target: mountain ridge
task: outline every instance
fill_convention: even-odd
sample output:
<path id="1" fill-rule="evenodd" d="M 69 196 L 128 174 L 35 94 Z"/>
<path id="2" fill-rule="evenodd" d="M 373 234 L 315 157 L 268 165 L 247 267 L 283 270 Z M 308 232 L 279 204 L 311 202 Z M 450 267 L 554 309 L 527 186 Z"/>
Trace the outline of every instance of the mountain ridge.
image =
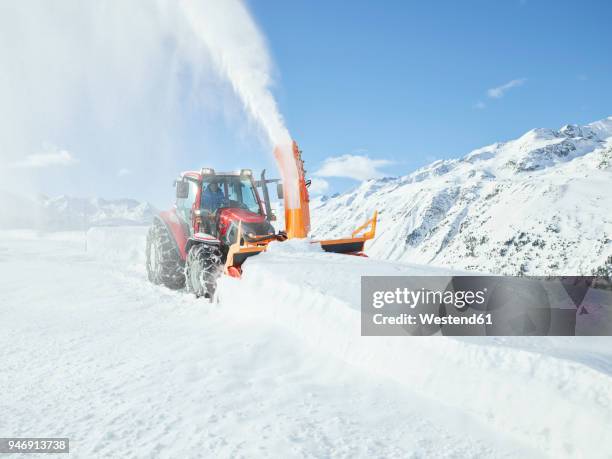
<path id="1" fill-rule="evenodd" d="M 603 273 L 612 271 L 612 116 L 586 125 L 567 124 L 559 129 L 532 129 L 516 139 L 492 144 L 472 151 L 458 159 L 438 160 L 405 176 L 370 180 L 341 195 L 314 200 L 312 205 L 313 237 L 337 237 L 348 234 L 375 209 L 380 210 L 377 239 L 368 244 L 367 253 L 374 257 L 502 274 L 559 275 Z"/>
<path id="2" fill-rule="evenodd" d="M 116 199 L 90 198 L 82 198 L 63 195 L 55 197 L 48 197 L 44 195 L 38 195 L 32 198 L 17 195 L 4 191 L 0 191 L 0 200 L 3 204 L 3 212 L 0 216 L 0 228 L 9 229 L 18 229 L 22 228 L 55 231 L 85 230 L 91 227 L 98 226 L 147 225 L 151 222 L 156 209 L 149 203 L 127 198 Z"/>

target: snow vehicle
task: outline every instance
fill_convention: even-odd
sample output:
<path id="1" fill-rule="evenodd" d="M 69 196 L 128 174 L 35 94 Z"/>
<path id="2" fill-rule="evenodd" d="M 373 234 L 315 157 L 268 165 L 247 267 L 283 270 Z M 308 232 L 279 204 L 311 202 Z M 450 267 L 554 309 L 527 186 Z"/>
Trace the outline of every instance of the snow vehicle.
<path id="1" fill-rule="evenodd" d="M 289 199 L 279 179 L 267 179 L 263 170 L 259 180 L 254 179 L 252 171 L 248 169 L 232 172 L 217 172 L 212 168 L 183 172 L 175 182 L 176 192 L 176 202 L 172 209 L 161 212 L 155 216 L 147 236 L 146 249 L 146 266 L 148 278 L 151 282 L 175 289 L 184 288 L 198 296 L 213 298 L 218 277 L 223 273 L 233 277 L 241 277 L 242 265 L 247 258 L 265 251 L 270 241 L 282 241 L 292 238 L 306 238 L 310 229 L 310 220 L 308 188 L 310 181 L 306 179 L 300 151 L 294 141 L 292 151 L 297 173 L 299 199 Z M 375 236 L 377 213 L 358 228 L 347 239 L 312 241 L 328 252 L 363 255 L 364 243 Z M 276 183 L 278 198 L 284 200 L 285 216 L 285 230 L 276 232 L 271 222 L 277 220 L 272 210 L 268 188 L 269 183 Z M 277 153 L 277 160 L 281 166 L 282 160 Z"/>

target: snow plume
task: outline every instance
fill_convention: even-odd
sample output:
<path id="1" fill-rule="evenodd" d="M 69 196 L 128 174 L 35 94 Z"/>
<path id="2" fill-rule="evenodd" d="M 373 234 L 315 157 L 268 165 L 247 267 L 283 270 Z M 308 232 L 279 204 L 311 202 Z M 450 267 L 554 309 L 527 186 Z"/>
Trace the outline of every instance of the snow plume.
<path id="1" fill-rule="evenodd" d="M 178 80 L 179 69 L 194 66 L 180 57 L 172 40 L 170 20 L 164 17 L 160 6 L 152 2 L 124 2 L 117 0 L 101 2 L 83 2 L 79 0 L 35 1 L 6 0 L 0 7 L 0 101 L 0 188 L 33 194 L 37 193 L 117 196 L 139 194 L 143 198 L 154 199 L 151 183 L 168 182 L 178 168 L 172 152 L 180 151 L 183 115 Z M 122 167 L 135 168 L 148 163 L 147 176 L 135 177 L 130 189 L 117 187 L 114 182 L 116 171 Z M 158 196 L 169 196 L 167 187 Z"/>
<path id="2" fill-rule="evenodd" d="M 267 148 L 279 146 L 291 156 L 291 140 L 271 91 L 272 63 L 263 37 L 242 1 L 238 0 L 161 0 L 146 2 L 58 0 L 53 2 L 8 0 L 0 5 L 0 101 L 0 182 L 5 189 L 18 188 L 36 192 L 108 195 L 128 194 L 145 199 L 168 199 L 169 189 L 150 185 L 169 182 L 180 168 L 191 164 L 192 159 L 180 157 L 181 152 L 206 149 L 213 140 L 207 133 L 211 118 L 207 112 L 213 112 L 212 120 L 233 115 L 237 101 L 264 134 Z M 67 159 L 34 157 L 45 144 L 54 144 L 80 161 L 73 168 L 55 168 L 48 174 L 40 167 L 11 167 L 16 164 L 23 165 Z M 119 169 L 135 170 L 147 164 L 147 174 L 136 174 L 122 184 L 132 189 L 120 189 L 113 182 Z M 202 138 L 195 140 L 188 126 L 201 125 Z M 295 182 L 294 167 L 283 172 L 286 183 Z M 228 132 L 241 131 L 240 126 L 230 126 Z"/>
<path id="3" fill-rule="evenodd" d="M 283 158 L 279 163 L 290 205 L 298 206 L 299 192 L 297 186 L 297 170 L 292 154 L 292 139 L 280 113 L 275 99 L 271 91 L 271 61 L 264 39 L 246 7 L 241 0 L 231 0 L 219 1 L 209 0 L 200 2 L 185 0 L 179 4 L 195 35 L 206 45 L 214 66 L 218 72 L 229 80 L 234 90 L 242 102 L 246 110 L 264 131 L 271 145 L 278 148 Z"/>

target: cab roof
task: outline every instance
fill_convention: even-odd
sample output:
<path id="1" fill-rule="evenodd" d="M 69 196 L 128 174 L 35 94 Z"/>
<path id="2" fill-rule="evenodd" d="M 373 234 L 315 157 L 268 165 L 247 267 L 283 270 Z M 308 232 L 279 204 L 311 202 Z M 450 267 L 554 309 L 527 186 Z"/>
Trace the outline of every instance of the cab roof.
<path id="1" fill-rule="evenodd" d="M 190 178 L 198 180 L 202 179 L 202 175 L 201 171 L 185 171 L 180 174 L 181 178 Z M 214 172 L 214 174 L 210 174 L 218 177 L 221 176 L 240 176 L 242 175 L 240 170 L 236 171 L 224 171 Z"/>

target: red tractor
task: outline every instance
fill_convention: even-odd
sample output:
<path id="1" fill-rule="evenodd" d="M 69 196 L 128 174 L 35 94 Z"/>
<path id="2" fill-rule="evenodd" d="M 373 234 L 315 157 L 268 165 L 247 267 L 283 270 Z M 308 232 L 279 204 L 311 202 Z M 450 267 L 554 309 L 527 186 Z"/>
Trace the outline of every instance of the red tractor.
<path id="1" fill-rule="evenodd" d="M 161 212 L 156 216 L 147 236 L 146 253 L 146 267 L 149 280 L 156 284 L 163 284 L 170 288 L 177 289 L 184 287 L 197 296 L 213 297 L 218 277 L 223 273 L 235 277 L 240 277 L 244 260 L 263 251 L 271 241 L 281 241 L 295 237 L 306 237 L 310 229 L 309 198 L 307 189 L 309 182 L 305 180 L 301 153 L 294 142 L 293 147 L 293 157 L 298 170 L 298 187 L 299 203 L 291 205 L 285 198 L 285 219 L 286 231 L 275 231 L 271 223 L 276 218 L 272 211 L 267 185 L 276 182 L 279 200 L 283 197 L 283 188 L 279 180 L 267 180 L 263 171 L 260 180 L 254 180 L 251 171 L 246 169 L 237 172 L 219 173 L 209 168 L 182 173 L 175 183 L 176 191 L 176 203 L 171 210 Z M 317 241 L 325 251 L 362 255 L 365 241 L 374 237 L 376 222 L 376 212 L 373 218 L 357 229 L 348 239 Z M 262 189 L 263 200 L 257 190 Z"/>

